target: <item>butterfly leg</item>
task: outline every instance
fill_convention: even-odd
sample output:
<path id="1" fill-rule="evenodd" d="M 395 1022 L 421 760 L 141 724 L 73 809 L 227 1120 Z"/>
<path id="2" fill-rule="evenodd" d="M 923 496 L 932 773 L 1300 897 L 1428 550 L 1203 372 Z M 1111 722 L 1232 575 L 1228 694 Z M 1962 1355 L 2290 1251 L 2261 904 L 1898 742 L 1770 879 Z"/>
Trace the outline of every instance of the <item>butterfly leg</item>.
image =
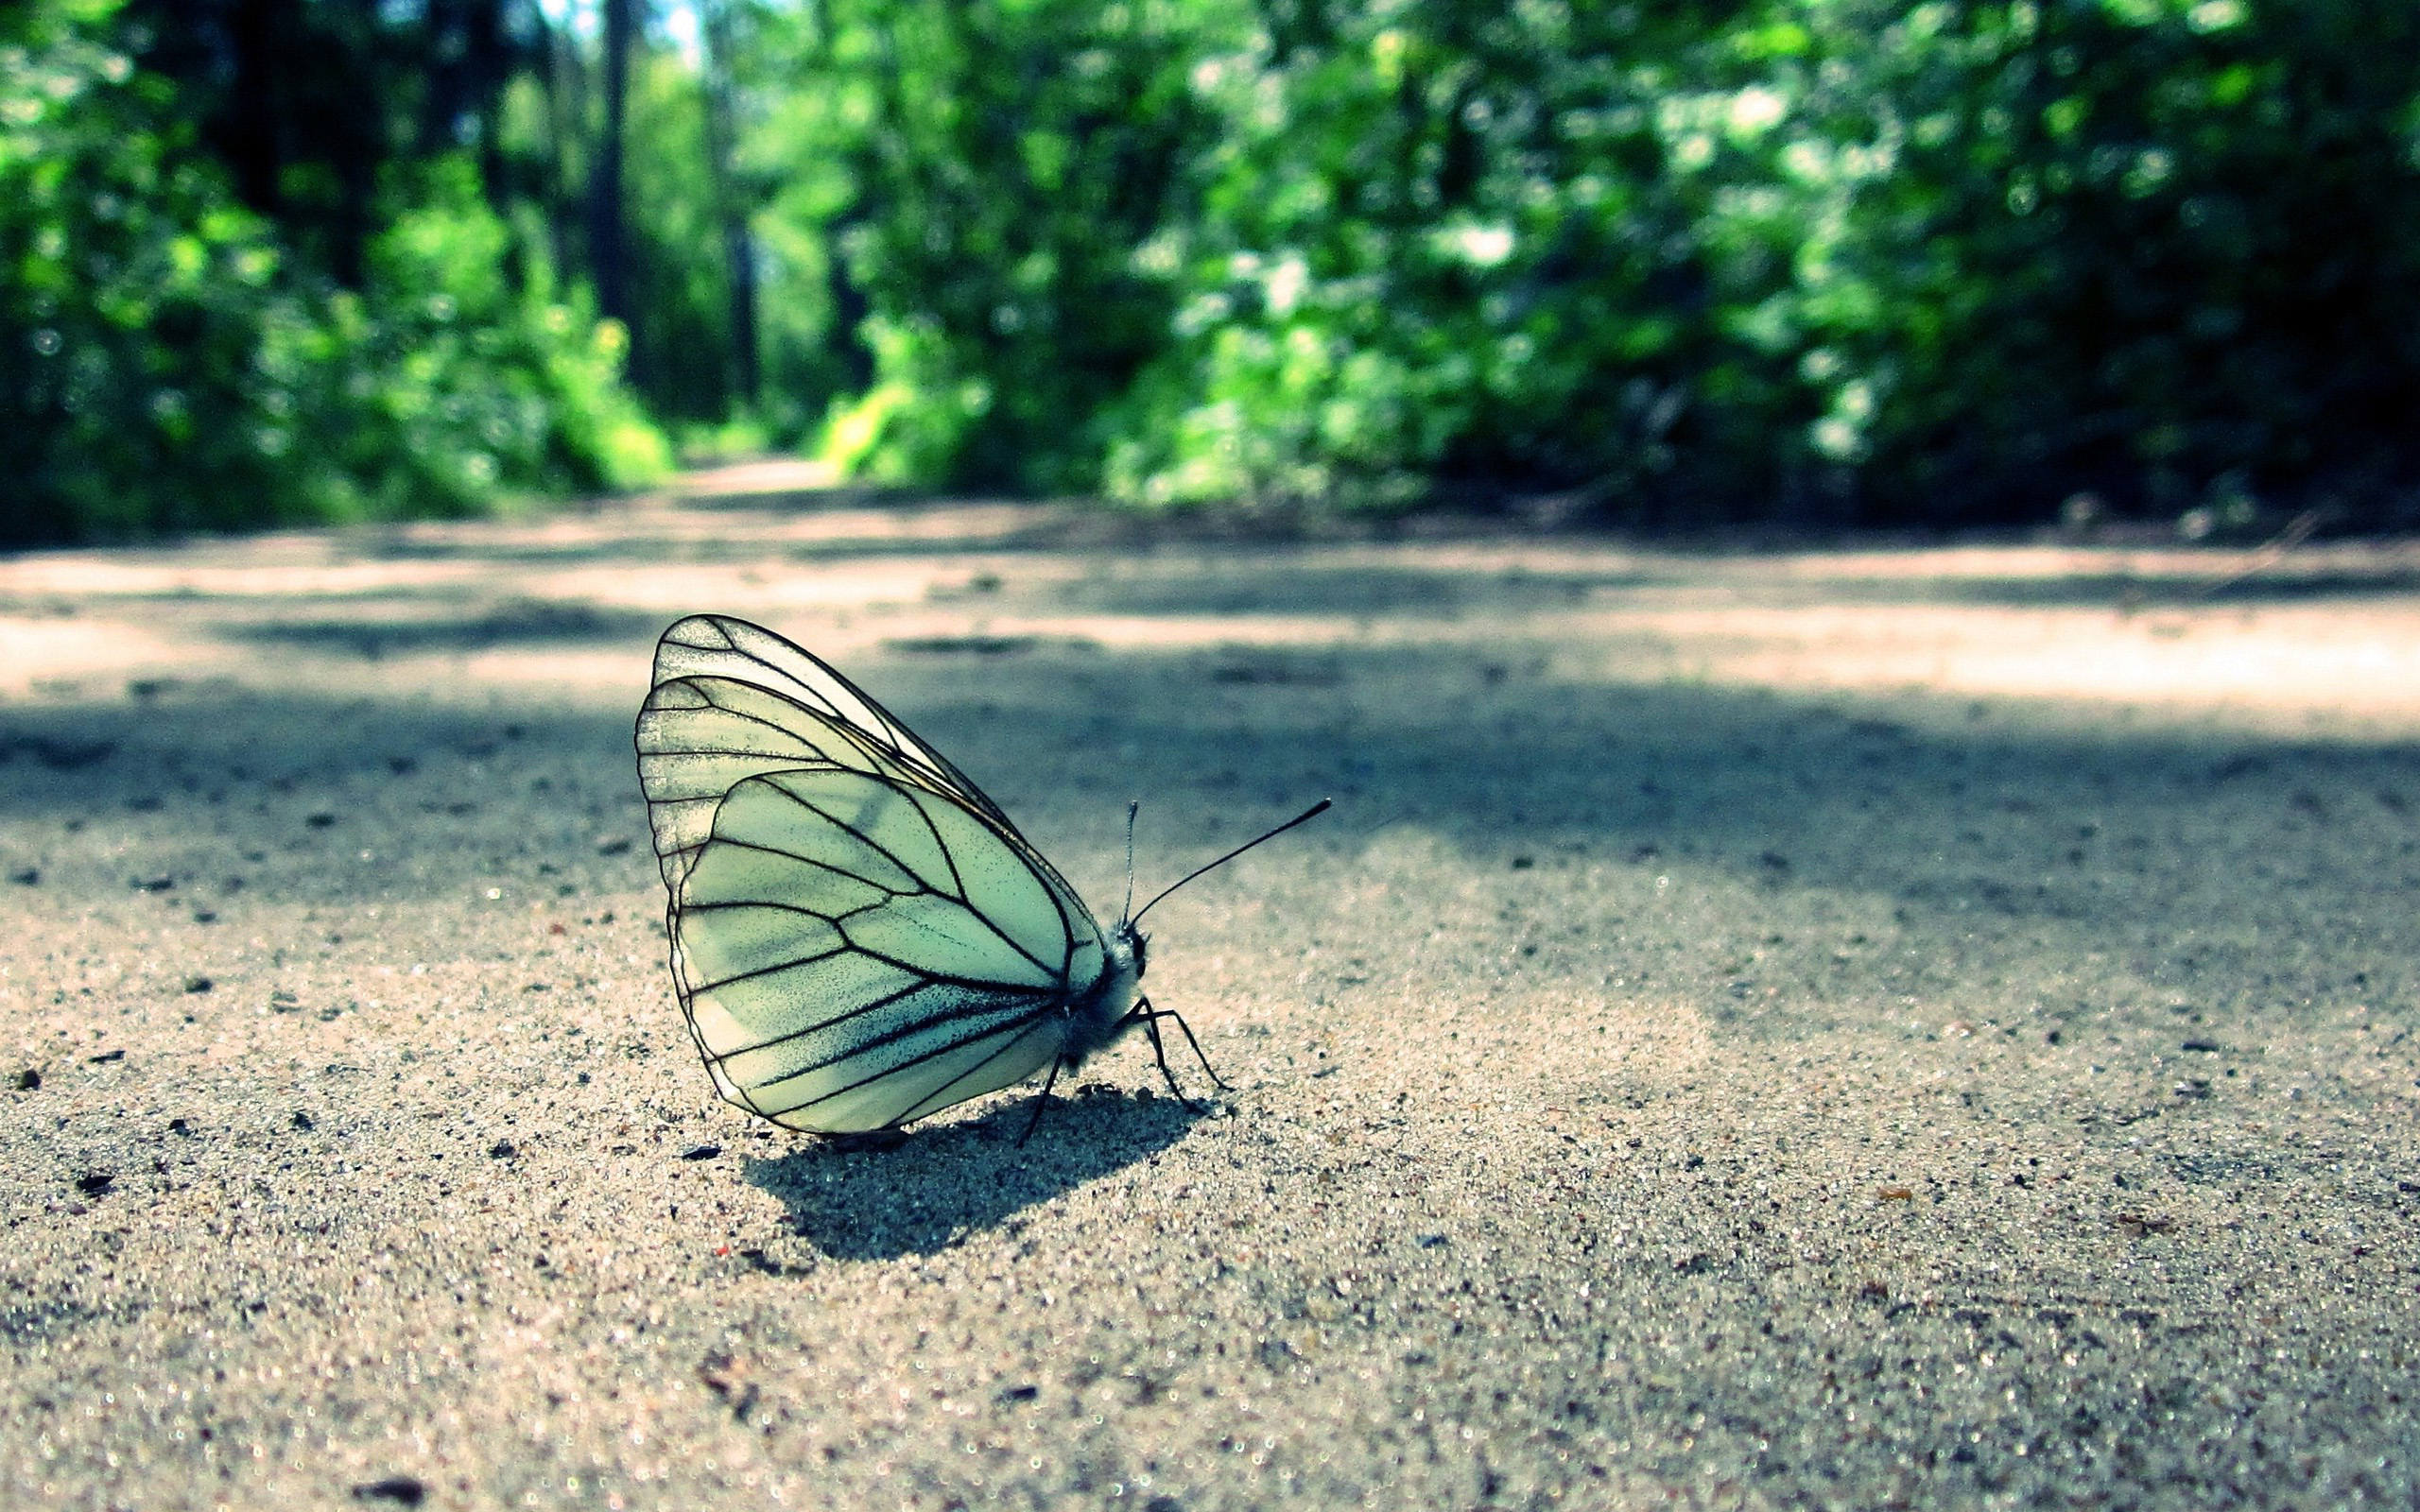
<path id="1" fill-rule="evenodd" d="M 1154 1017 L 1171 1019 L 1183 1034 L 1205 1072 L 1217 1087 L 1223 1091 L 1233 1089 L 1216 1073 L 1185 1021 L 1174 1010 L 1154 1010 Z"/>
<path id="2" fill-rule="evenodd" d="M 1044 1086 L 1035 1099 L 1032 1117 L 1016 1143 L 1020 1148 L 1030 1139 L 1038 1127 L 1059 1074 L 1064 1061 L 1055 1057 Z"/>
<path id="3" fill-rule="evenodd" d="M 1156 1062 L 1174 1096 L 1187 1111 L 1200 1112 L 1200 1107 L 1183 1091 L 1167 1061 L 1164 1042 L 1156 1022 L 1163 1015 L 1150 1009 L 1148 999 L 1137 1004 L 1136 1016 L 1145 1027 L 1153 1048 Z"/>

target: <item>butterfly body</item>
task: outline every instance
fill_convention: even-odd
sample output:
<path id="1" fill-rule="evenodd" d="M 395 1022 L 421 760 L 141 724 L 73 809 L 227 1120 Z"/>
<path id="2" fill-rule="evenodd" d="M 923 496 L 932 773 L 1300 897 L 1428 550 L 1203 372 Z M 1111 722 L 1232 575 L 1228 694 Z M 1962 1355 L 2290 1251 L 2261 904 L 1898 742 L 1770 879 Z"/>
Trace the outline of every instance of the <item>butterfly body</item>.
<path id="1" fill-rule="evenodd" d="M 837 672 L 769 630 L 726 616 L 693 616 L 666 631 L 634 736 L 659 862 L 667 890 L 672 976 L 694 1039 L 724 1099 L 789 1127 L 834 1135 L 890 1127 L 1041 1074 L 1052 1079 L 1140 1025 L 1166 1067 L 1155 1011 L 1140 993 L 1146 938 L 1131 918 L 1105 931 L 1071 887 L 977 787 Z"/>
<path id="2" fill-rule="evenodd" d="M 1138 990 L 1144 964 L 1141 936 L 1122 925 L 1110 936 L 1105 954 L 1105 970 L 1096 982 L 1067 1002 L 1063 1010 L 1064 1028 L 1058 1059 L 1064 1070 L 1077 1071 L 1090 1055 L 1107 1048 L 1141 1022 L 1134 1013 L 1138 1004 L 1149 1013 L 1148 1001 L 1140 998 Z"/>

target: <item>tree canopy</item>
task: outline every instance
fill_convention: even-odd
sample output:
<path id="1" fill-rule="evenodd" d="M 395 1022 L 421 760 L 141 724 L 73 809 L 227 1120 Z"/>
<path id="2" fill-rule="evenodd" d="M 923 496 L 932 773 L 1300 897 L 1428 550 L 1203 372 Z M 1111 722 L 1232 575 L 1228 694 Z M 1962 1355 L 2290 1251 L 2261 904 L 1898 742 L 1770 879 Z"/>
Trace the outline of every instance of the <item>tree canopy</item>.
<path id="1" fill-rule="evenodd" d="M 2304 507 L 2369 524 L 2412 523 L 2420 459 L 2420 11 L 2343 0 L 1744 0 L 1727 5 L 1453 0 L 26 0 L 0 17 L 0 541 L 450 512 L 647 480 L 685 449 L 802 448 L 885 483 L 1098 496 L 1141 510 L 1236 503 L 1392 511 L 1443 496 L 1481 507 L 1544 494 L 1616 520 L 1973 523 L 2048 519 L 2070 496 L 2222 530 Z"/>

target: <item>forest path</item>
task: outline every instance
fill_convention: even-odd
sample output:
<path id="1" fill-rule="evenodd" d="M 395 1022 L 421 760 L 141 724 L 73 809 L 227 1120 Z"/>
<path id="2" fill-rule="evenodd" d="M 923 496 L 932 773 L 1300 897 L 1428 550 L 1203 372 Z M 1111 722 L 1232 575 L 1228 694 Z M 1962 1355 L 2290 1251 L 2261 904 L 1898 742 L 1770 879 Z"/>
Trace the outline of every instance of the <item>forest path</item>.
<path id="1" fill-rule="evenodd" d="M 2411 1503 L 2420 1341 L 2420 550 L 2352 543 L 2289 556 L 2042 544 L 1703 551 L 1470 527 L 1310 542 L 1201 540 L 1048 505 L 898 502 L 729 473 L 591 512 L 0 558 L 0 1503 L 72 1506 L 328 1505 L 354 1494 L 442 1506 L 1479 1506 Z M 1021 1093 L 948 1113 L 879 1148 L 836 1146 L 756 1125 L 715 1101 L 673 1006 L 629 735 L 657 631 L 700 609 L 757 618 L 833 661 L 980 781 L 1099 906 L 1119 895 L 1125 799 L 1142 798 L 1138 869 L 1162 882 L 1322 795 L 1338 808 L 1154 913 L 1153 997 L 1184 1012 L 1234 1091 L 1190 1115 L 1133 1045 L 1104 1056 L 1024 1147 Z"/>

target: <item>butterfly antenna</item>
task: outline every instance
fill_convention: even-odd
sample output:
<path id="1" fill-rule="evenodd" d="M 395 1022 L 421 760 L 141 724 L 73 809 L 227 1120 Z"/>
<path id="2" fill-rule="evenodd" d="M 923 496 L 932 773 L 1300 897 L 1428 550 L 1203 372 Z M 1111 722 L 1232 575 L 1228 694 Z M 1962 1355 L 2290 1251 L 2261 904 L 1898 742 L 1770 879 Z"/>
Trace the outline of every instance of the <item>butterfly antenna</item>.
<path id="1" fill-rule="evenodd" d="M 1332 806 L 1332 799 L 1324 798 L 1303 813 L 1187 874 L 1162 891 L 1128 919 L 1129 926 L 1139 922 L 1140 919 L 1160 902 L 1193 880 L 1271 838 L 1302 824 L 1322 813 Z"/>
<path id="2" fill-rule="evenodd" d="M 1127 883 L 1125 899 L 1121 908 L 1121 919 L 1131 920 L 1132 901 L 1133 894 L 1134 871 L 1133 867 L 1135 824 L 1139 807 L 1139 799 L 1130 801 L 1127 827 Z"/>

